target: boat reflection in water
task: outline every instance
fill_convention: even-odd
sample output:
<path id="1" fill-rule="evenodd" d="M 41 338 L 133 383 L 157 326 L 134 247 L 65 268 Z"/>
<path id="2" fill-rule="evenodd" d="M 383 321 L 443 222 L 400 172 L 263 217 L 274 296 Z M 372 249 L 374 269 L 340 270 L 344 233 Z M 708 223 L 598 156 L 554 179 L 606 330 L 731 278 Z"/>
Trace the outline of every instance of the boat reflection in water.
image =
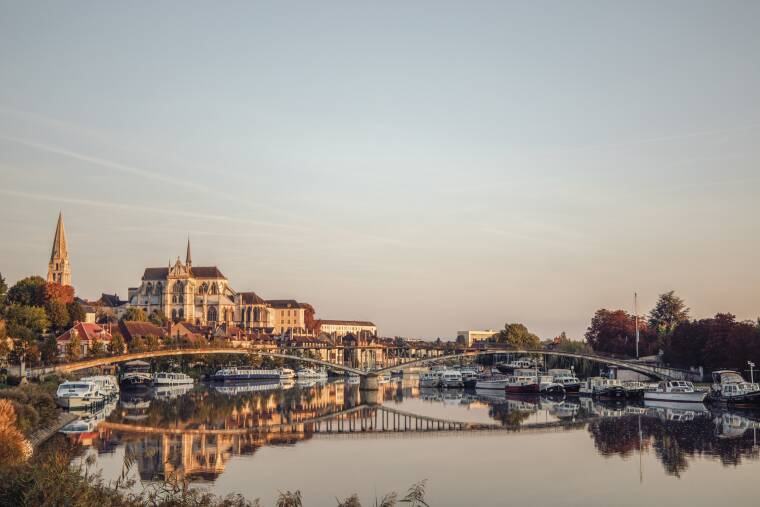
<path id="1" fill-rule="evenodd" d="M 657 406 L 629 400 L 603 400 L 591 398 L 554 399 L 539 395 L 515 395 L 493 390 L 433 389 L 419 388 L 419 381 L 404 379 L 384 384 L 369 402 L 359 386 L 340 379 L 334 382 L 303 383 L 285 382 L 237 383 L 233 385 L 201 384 L 186 392 L 123 394 L 118 406 L 78 421 L 65 431 L 71 439 L 89 446 L 91 454 L 112 453 L 120 447 L 134 464 L 142 482 L 171 477 L 196 483 L 214 483 L 237 456 L 257 460 L 256 452 L 265 447 L 287 446 L 301 449 L 300 443 L 320 438 L 322 445 L 337 445 L 350 435 L 353 446 L 362 446 L 362 440 L 403 434 L 422 438 L 451 438 L 454 432 L 494 434 L 494 443 L 510 437 L 510 433 L 580 432 L 591 437 L 593 455 L 628 457 L 633 453 L 653 453 L 667 475 L 681 476 L 692 460 L 715 457 L 726 465 L 759 458 L 755 441 L 759 419 L 751 413 L 708 410 L 703 404 L 689 404 L 688 408 L 661 405 Z M 321 458 L 326 466 L 341 466 L 329 453 Z"/>

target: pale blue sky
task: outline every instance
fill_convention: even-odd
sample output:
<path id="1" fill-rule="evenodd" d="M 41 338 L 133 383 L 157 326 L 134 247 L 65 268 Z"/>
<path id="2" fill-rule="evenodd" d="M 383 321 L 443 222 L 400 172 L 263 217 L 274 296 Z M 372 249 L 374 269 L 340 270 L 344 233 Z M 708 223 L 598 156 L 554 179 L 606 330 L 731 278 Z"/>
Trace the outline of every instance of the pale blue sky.
<path id="1" fill-rule="evenodd" d="M 237 290 L 253 290 L 268 298 L 292 297 L 314 304 L 322 318 L 372 319 L 384 334 L 451 338 L 458 329 L 501 327 L 505 321 L 521 321 L 545 338 L 564 330 L 580 337 L 597 307 L 632 307 L 632 293 L 638 289 L 644 309 L 662 292 L 674 289 L 686 299 L 696 317 L 731 310 L 743 319 L 759 316 L 760 116 L 760 2 L 359 2 L 1 2 L 0 7 L 0 270 L 11 282 L 30 273 L 44 274 L 58 209 L 64 212 L 71 251 L 74 284 L 81 297 L 93 297 L 137 285 L 144 266 L 163 265 L 183 252 L 187 235 L 192 236 L 195 264 L 217 264 Z"/>

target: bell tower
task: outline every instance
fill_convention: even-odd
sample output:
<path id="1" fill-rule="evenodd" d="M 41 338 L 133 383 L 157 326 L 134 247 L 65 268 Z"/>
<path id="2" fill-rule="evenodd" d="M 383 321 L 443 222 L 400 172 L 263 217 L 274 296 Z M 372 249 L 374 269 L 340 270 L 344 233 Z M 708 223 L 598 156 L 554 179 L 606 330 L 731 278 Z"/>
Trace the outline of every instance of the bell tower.
<path id="1" fill-rule="evenodd" d="M 67 244 L 62 213 L 59 213 L 59 215 L 54 237 L 54 240 L 48 267 L 47 282 L 71 286 L 71 274 Z"/>

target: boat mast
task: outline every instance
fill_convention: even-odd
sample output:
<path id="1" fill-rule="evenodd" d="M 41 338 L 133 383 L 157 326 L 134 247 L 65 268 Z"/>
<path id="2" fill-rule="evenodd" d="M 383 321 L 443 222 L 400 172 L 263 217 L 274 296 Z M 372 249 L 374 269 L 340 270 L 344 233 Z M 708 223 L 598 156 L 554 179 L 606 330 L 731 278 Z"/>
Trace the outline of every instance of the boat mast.
<path id="1" fill-rule="evenodd" d="M 636 332 L 635 330 L 636 350 L 636 358 L 639 359 L 639 321 L 637 305 L 637 291 L 634 294 L 634 306 L 635 320 L 635 324 Z"/>

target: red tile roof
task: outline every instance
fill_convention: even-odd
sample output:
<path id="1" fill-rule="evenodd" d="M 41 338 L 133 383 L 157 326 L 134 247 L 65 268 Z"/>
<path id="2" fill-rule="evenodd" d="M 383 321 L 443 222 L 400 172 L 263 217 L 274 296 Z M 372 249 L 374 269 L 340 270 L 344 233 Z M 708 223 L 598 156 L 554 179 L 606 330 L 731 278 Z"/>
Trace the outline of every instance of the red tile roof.
<path id="1" fill-rule="evenodd" d="M 149 336 L 154 336 L 158 338 L 164 338 L 166 335 L 166 331 L 162 328 L 150 322 L 132 321 L 122 321 L 118 324 L 121 330 L 127 340 L 132 340 L 138 337 L 143 338 Z"/>
<path id="2" fill-rule="evenodd" d="M 58 342 L 64 342 L 72 340 L 72 333 L 74 330 L 80 340 L 92 341 L 96 339 L 99 341 L 112 341 L 112 336 L 108 331 L 98 324 L 80 322 L 56 338 Z"/>

